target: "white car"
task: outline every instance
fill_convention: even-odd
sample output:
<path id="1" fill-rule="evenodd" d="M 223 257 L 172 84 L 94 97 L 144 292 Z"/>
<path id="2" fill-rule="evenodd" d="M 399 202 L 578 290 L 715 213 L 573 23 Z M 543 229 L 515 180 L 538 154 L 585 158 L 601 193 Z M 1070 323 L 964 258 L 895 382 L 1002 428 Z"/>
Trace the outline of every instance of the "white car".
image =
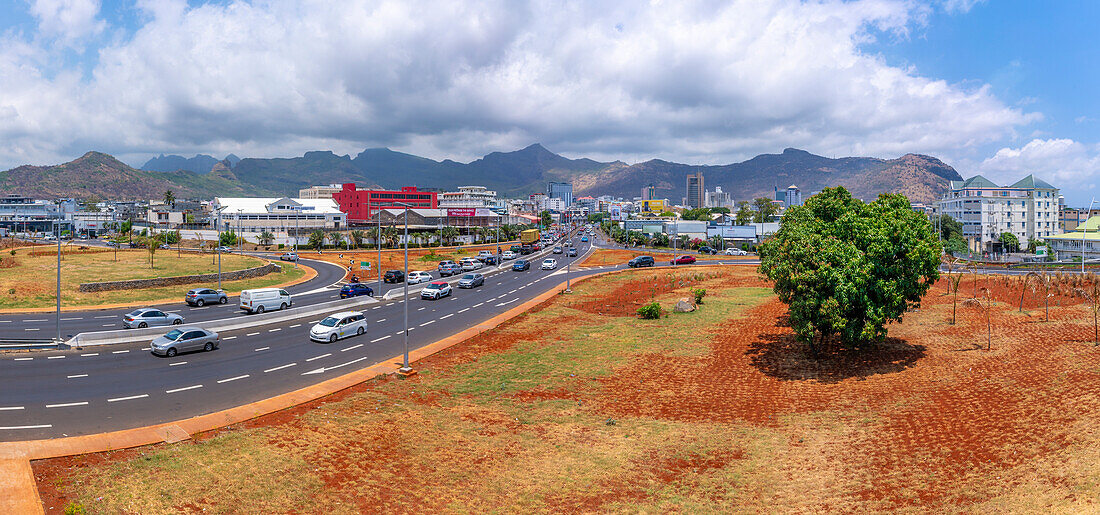
<path id="1" fill-rule="evenodd" d="M 447 282 L 441 281 L 435 281 L 426 286 L 421 292 L 421 298 L 423 299 L 436 300 L 445 296 L 451 295 L 452 291 L 451 287 Z"/>
<path id="2" fill-rule="evenodd" d="M 736 256 L 742 256 L 747 255 L 747 252 L 741 249 L 733 248 L 728 248 L 724 253 L 725 255 Z"/>
<path id="3" fill-rule="evenodd" d="M 470 271 L 479 269 L 484 267 L 484 264 L 480 261 L 476 259 L 472 258 L 463 258 L 460 263 L 463 271 Z"/>
<path id="4" fill-rule="evenodd" d="M 417 284 L 425 282 L 429 282 L 433 280 L 433 278 L 430 273 L 423 271 L 413 271 L 408 274 L 407 283 L 410 284 Z"/>
<path id="5" fill-rule="evenodd" d="M 502 259 L 505 260 L 511 260 L 517 258 L 516 253 L 513 252 L 509 250 L 510 251 L 504 251 L 502 254 Z"/>
<path id="6" fill-rule="evenodd" d="M 556 269 L 557 263 L 555 259 L 548 258 L 544 260 L 541 264 L 541 270 L 551 270 Z"/>
<path id="7" fill-rule="evenodd" d="M 320 321 L 310 329 L 310 340 L 333 343 L 342 338 L 354 335 L 363 335 L 367 329 L 367 322 L 362 312 L 349 311 L 332 314 Z"/>

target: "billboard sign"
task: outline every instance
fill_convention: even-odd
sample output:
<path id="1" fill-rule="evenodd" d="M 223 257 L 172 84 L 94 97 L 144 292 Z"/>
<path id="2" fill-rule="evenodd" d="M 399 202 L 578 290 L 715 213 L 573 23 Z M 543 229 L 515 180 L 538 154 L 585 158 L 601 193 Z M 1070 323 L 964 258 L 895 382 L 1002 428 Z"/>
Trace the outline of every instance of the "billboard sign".
<path id="1" fill-rule="evenodd" d="M 476 214 L 477 208 L 448 208 L 447 211 L 447 217 L 474 217 Z"/>

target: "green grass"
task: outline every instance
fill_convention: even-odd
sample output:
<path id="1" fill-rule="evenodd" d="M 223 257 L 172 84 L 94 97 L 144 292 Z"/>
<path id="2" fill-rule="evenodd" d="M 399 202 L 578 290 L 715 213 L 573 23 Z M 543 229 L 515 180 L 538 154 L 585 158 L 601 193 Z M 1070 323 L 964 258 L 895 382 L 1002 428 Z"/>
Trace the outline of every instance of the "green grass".
<path id="1" fill-rule="evenodd" d="M 198 255 L 185 253 L 179 258 L 174 250 L 159 250 L 154 256 L 154 267 L 150 269 L 147 251 L 128 251 L 118 251 L 118 262 L 112 252 L 89 254 L 63 254 L 61 269 L 62 307 L 74 307 L 156 301 L 167 299 L 182 301 L 182 294 L 191 287 L 202 286 L 217 287 L 216 282 L 142 289 L 91 293 L 78 292 L 80 283 L 215 273 L 218 269 L 216 261 L 212 264 L 211 255 Z M 17 267 L 0 270 L 0 309 L 24 309 L 50 307 L 55 305 L 56 255 L 31 257 L 26 250 L 19 250 L 16 255 Z M 244 289 L 269 286 L 297 279 L 304 275 L 304 269 L 284 265 L 282 273 L 275 273 L 252 279 L 225 282 L 222 287 L 232 294 Z M 257 258 L 235 255 L 222 255 L 222 272 L 261 266 L 264 262 Z"/>

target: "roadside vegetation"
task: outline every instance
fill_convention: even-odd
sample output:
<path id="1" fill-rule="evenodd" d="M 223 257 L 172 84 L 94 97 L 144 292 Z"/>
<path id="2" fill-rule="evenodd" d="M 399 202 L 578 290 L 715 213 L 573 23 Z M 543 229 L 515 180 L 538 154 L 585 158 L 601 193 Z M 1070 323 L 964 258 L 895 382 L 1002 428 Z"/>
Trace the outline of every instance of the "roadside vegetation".
<path id="1" fill-rule="evenodd" d="M 175 249 L 157 251 L 150 268 L 150 254 L 147 249 L 123 250 L 116 251 L 99 248 L 63 248 L 61 266 L 61 291 L 63 308 L 84 307 L 169 300 L 173 302 L 182 302 L 184 292 L 192 286 L 180 285 L 164 287 L 89 293 L 78 292 L 80 283 L 217 273 L 217 261 L 210 256 L 184 252 L 180 256 Z M 57 262 L 56 246 L 37 246 L 17 249 L 13 256 L 10 250 L 4 251 L 0 271 L 0 309 L 21 309 L 48 308 L 55 306 Z M 269 286 L 295 280 L 304 276 L 304 270 L 284 264 L 284 273 L 275 273 L 253 279 L 224 282 L 223 287 L 230 292 L 238 292 L 242 289 Z M 256 258 L 232 254 L 222 254 L 222 272 L 262 266 L 265 262 Z M 193 285 L 216 287 L 216 282 Z"/>

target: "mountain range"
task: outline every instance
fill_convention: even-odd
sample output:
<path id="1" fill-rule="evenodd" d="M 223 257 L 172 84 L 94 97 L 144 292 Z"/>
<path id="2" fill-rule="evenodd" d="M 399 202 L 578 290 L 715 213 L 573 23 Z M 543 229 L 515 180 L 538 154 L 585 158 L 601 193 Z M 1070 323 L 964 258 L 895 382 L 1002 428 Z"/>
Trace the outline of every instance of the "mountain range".
<path id="1" fill-rule="evenodd" d="M 658 196 L 679 203 L 685 195 L 685 176 L 701 170 L 707 190 L 719 185 L 735 199 L 746 200 L 762 196 L 771 197 L 774 189 L 794 184 L 806 195 L 829 186 L 845 185 L 857 198 L 871 199 L 883 192 L 901 192 L 914 201 L 927 202 L 940 197 L 951 180 L 962 180 L 957 171 L 934 157 L 909 153 L 893 160 L 867 157 L 828 158 L 790 147 L 779 154 L 764 154 L 740 163 L 721 165 L 689 165 L 655 159 L 631 165 L 621 161 L 601 162 L 585 158 L 571 160 L 536 144 L 511 152 L 494 152 L 467 164 L 449 160 L 437 161 L 384 148 L 367 149 L 354 157 L 316 150 L 294 158 L 241 158 L 231 155 L 219 161 L 205 154 L 189 158 L 162 155 L 147 162 L 142 170 L 131 167 L 106 154 L 90 152 L 72 162 L 53 166 L 23 166 L 0 173 L 0 192 L 39 197 L 61 197 L 131 199 L 161 198 L 166 189 L 172 189 L 177 198 L 224 196 L 295 196 L 301 187 L 354 181 L 358 186 L 394 189 L 405 186 L 447 190 L 466 185 L 484 185 L 512 198 L 545 191 L 547 181 L 573 182 L 575 197 L 609 195 L 629 199 L 639 195 L 642 188 L 652 183 Z"/>

